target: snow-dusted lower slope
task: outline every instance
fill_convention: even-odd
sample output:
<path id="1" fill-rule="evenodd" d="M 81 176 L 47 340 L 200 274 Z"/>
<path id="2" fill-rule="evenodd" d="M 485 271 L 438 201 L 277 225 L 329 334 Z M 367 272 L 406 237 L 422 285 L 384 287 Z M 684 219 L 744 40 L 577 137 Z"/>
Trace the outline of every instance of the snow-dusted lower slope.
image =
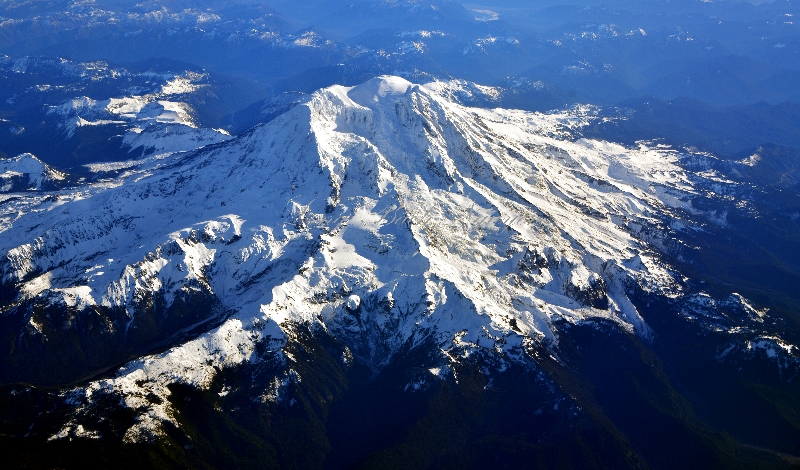
<path id="1" fill-rule="evenodd" d="M 443 375 L 449 363 L 479 350 L 491 351 L 508 361 L 520 360 L 529 345 L 555 346 L 559 338 L 558 324 L 605 319 L 646 338 L 650 330 L 628 296 L 635 291 L 670 297 L 681 296 L 681 278 L 661 262 L 654 249 L 672 224 L 692 225 L 681 215 L 695 189 L 671 150 L 643 147 L 632 149 L 596 140 L 573 140 L 571 130 L 583 125 L 580 113 L 536 114 L 518 111 L 469 108 L 453 102 L 445 84 L 415 85 L 396 77 L 380 77 L 353 88 L 336 86 L 321 90 L 282 116 L 236 139 L 189 153 L 158 157 L 121 169 L 120 176 L 59 193 L 57 201 L 43 193 L 0 206 L 3 283 L 17 293 L 5 312 L 33 303 L 71 312 L 64 329 L 106 309 L 124 312 L 124 318 L 103 322 L 105 331 L 124 337 L 142 311 L 197 295 L 217 299 L 221 326 L 159 354 L 131 361 L 113 377 L 74 391 L 70 399 L 82 404 L 99 390 L 118 392 L 141 415 L 126 439 L 145 439 L 171 417 L 167 401 L 146 401 L 146 394 L 168 395 L 171 382 L 206 387 L 219 369 L 259 360 L 258 345 L 279 348 L 292 338 L 293 324 L 313 324 L 328 331 L 375 371 L 386 365 L 397 352 L 431 340 L 440 346 Z M 55 329 L 41 326 L 50 320 L 39 309 L 25 312 L 27 320 L 19 334 L 46 344 Z M 77 432 L 68 426 L 61 437 Z"/>

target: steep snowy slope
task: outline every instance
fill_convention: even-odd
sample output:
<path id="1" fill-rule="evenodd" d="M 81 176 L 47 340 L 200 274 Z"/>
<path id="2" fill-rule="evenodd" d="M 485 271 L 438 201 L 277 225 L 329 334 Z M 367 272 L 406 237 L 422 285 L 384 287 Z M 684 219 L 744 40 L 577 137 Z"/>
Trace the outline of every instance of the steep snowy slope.
<path id="1" fill-rule="evenodd" d="M 13 158 L 0 160 L 0 193 L 18 192 L 30 190 L 55 189 L 55 184 L 59 181 L 64 180 L 65 176 L 61 173 L 53 169 L 31 154 L 23 154 Z"/>
<path id="2" fill-rule="evenodd" d="M 668 245 L 672 227 L 692 227 L 688 200 L 699 192 L 674 151 L 646 146 L 632 149 L 605 142 L 571 138 L 585 120 L 578 111 L 544 114 L 462 107 L 447 97 L 454 93 L 447 84 L 416 85 L 388 75 L 351 88 L 336 86 L 318 91 L 305 103 L 236 139 L 186 153 L 166 154 L 133 164 L 95 168 L 101 181 L 56 193 L 39 193 L 0 206 L 3 335 L 15 339 L 17 347 L 3 356 L 3 376 L 21 381 L 43 381 L 30 367 L 33 362 L 51 363 L 65 351 L 48 344 L 78 344 L 81 361 L 49 378 L 66 384 L 130 358 L 131 350 L 170 349 L 129 362 L 113 376 L 74 390 L 66 395 L 76 414 L 53 438 L 97 437 L 88 412 L 96 396 L 119 395 L 138 417 L 124 436 L 130 442 L 150 439 L 175 419 L 168 399 L 173 383 L 206 388 L 220 371 L 273 358 L 286 367 L 260 399 L 278 401 L 287 384 L 300 381 L 289 348 L 301 326 L 327 332 L 347 347 L 343 362 L 356 360 L 376 372 L 390 364 L 396 353 L 435 343 L 440 366 L 429 369 L 433 377 L 455 377 L 451 365 L 478 353 L 491 355 L 498 370 L 534 359 L 536 350 L 555 350 L 565 326 L 602 321 L 647 340 L 651 331 L 630 298 L 637 293 L 673 299 L 684 295 L 684 279 L 661 261 L 656 248 Z M 93 343 L 127 344 L 151 329 L 159 330 L 158 344 L 92 351 Z M 773 337 L 780 350 L 792 360 L 797 348 Z M 169 316 L 201 304 L 206 306 L 179 321 Z M 742 297 L 731 298 L 731 309 L 750 307 Z"/>

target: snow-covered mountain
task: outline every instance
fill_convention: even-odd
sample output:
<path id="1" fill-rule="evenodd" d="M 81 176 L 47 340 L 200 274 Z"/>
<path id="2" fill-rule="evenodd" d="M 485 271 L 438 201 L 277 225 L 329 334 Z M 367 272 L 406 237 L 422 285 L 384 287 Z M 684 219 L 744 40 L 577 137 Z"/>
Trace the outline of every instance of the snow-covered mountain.
<path id="1" fill-rule="evenodd" d="M 6 85 L 0 95 L 7 112 L 0 121 L 1 151 L 8 156 L 31 152 L 47 163 L 63 168 L 74 167 L 82 163 L 123 160 L 168 152 L 185 151 L 229 139 L 229 132 L 219 129 L 218 120 L 228 112 L 261 96 L 261 87 L 218 77 L 206 72 L 179 68 L 179 72 L 168 71 L 171 65 L 181 68 L 182 64 L 152 62 L 140 65 L 138 72 L 111 66 L 104 62 L 83 62 L 37 57 L 14 59 L 0 56 L 0 72 Z"/>
<path id="2" fill-rule="evenodd" d="M 303 381 L 297 349 L 305 330 L 329 336 L 342 345 L 341 364 L 360 364 L 376 374 L 410 351 L 426 351 L 428 376 L 409 378 L 404 388 L 409 394 L 437 380 L 458 380 L 458 365 L 482 357 L 486 377 L 516 366 L 533 367 L 545 383 L 553 383 L 538 364 L 558 359 L 560 343 L 573 325 L 612 328 L 648 342 L 654 339 L 636 298 L 651 298 L 676 307 L 675 317 L 712 318 L 717 301 L 738 323 L 715 316 L 704 329 L 730 334 L 730 351 L 761 348 L 789 375 L 797 372 L 798 350 L 785 339 L 749 328 L 768 315 L 739 295 L 715 301 L 663 260 L 662 251 L 680 250 L 678 231 L 699 231 L 704 215 L 690 204 L 693 197 L 730 184 L 712 173 L 689 173 L 680 166 L 680 154 L 668 148 L 642 143 L 637 149 L 578 136 L 592 114 L 581 108 L 550 114 L 466 107 L 455 100 L 465 89 L 462 82 L 418 84 L 387 75 L 354 87 L 333 86 L 318 91 L 272 121 L 231 140 L 188 152 L 164 153 L 141 161 L 91 166 L 96 178 L 65 190 L 34 192 L 1 205 L 2 335 L 18 345 L 2 357 L 2 375 L 17 381 L 66 385 L 136 357 L 114 373 L 61 394 L 71 410 L 51 439 L 103 437 L 95 409 L 114 396 L 136 417 L 124 431 L 124 442 L 155 440 L 180 424 L 171 397 L 176 384 L 210 391 L 221 374 L 268 362 L 277 368 L 253 401 L 292 406 L 291 386 Z"/>
<path id="3" fill-rule="evenodd" d="M 194 83 L 205 77 L 199 74 L 187 72 L 185 76 L 179 76 L 167 81 L 154 93 L 126 96 L 101 100 L 95 100 L 85 96 L 64 101 L 48 109 L 47 114 L 57 117 L 59 129 L 67 139 L 73 137 L 78 129 L 84 127 L 110 127 L 123 133 L 122 146 L 130 151 L 137 151 L 146 154 L 192 150 L 201 146 L 226 140 L 230 134 L 221 130 L 198 128 L 192 115 L 196 113 L 190 105 L 182 101 L 175 100 L 190 94 L 208 85 Z"/>
<path id="4" fill-rule="evenodd" d="M 23 154 L 13 158 L 0 160 L 0 193 L 4 193 L 19 192 L 31 190 L 48 190 L 56 189 L 58 182 L 65 179 L 65 175 L 49 166 L 31 154 Z"/>

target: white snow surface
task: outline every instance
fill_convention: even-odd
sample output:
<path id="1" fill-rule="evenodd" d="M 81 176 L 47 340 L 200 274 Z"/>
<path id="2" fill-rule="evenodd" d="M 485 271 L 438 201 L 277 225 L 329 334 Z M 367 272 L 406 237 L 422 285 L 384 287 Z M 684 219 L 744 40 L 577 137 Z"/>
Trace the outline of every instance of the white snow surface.
<path id="1" fill-rule="evenodd" d="M 193 109 L 187 103 L 177 100 L 183 95 L 192 93 L 208 85 L 197 83 L 204 79 L 205 75 L 192 72 L 186 72 L 182 75 L 164 78 L 165 82 L 161 87 L 160 91 L 143 95 L 136 95 L 97 100 L 85 96 L 66 100 L 55 106 L 50 107 L 48 114 L 59 116 L 63 119 L 59 126 L 68 138 L 73 136 L 79 127 L 117 125 L 125 127 L 124 144 L 132 148 L 141 147 L 154 149 L 158 151 L 175 151 L 190 150 L 200 146 L 225 140 L 228 135 L 211 129 L 198 129 L 193 117 Z M 175 132 L 185 136 L 182 140 L 174 136 L 168 139 L 159 138 L 155 133 L 143 133 L 148 127 L 153 126 L 163 130 L 165 125 L 173 127 Z M 203 141 L 202 145 L 192 145 L 198 141 Z"/>
<path id="2" fill-rule="evenodd" d="M 580 322 L 606 318 L 639 335 L 649 336 L 649 329 L 626 295 L 630 284 L 668 296 L 678 295 L 678 282 L 637 232 L 639 226 L 659 227 L 663 216 L 677 218 L 687 196 L 695 191 L 671 150 L 643 147 L 633 149 L 595 140 L 569 140 L 569 126 L 581 120 L 566 112 L 549 114 L 470 108 L 454 103 L 446 82 L 418 86 L 398 77 L 378 77 L 354 88 L 335 86 L 318 91 L 305 103 L 236 139 L 192 152 L 142 160 L 127 167 L 117 178 L 60 192 L 56 202 L 42 194 L 0 205 L 0 276 L 20 284 L 23 292 L 74 308 L 96 305 L 124 307 L 132 316 L 143 293 L 161 291 L 169 304 L 180 289 L 203 289 L 216 295 L 232 316 L 216 329 L 158 355 L 140 358 L 124 366 L 114 377 L 75 391 L 89 398 L 95 389 L 117 390 L 132 408 L 149 407 L 128 437 L 133 441 L 158 432 L 158 423 L 172 418 L 167 405 L 151 405 L 143 398 L 149 390 L 164 397 L 173 381 L 207 387 L 219 368 L 252 361 L 258 341 L 286 342 L 294 323 L 320 324 L 376 370 L 401 348 L 434 338 L 447 361 L 480 347 L 518 358 L 523 340 L 551 344 L 558 341 L 557 321 Z M 600 279 L 604 280 L 609 308 L 603 311 L 580 303 L 574 293 L 587 290 Z M 131 101 L 131 114 L 144 108 Z M 350 312 L 358 309 L 360 322 Z"/>
<path id="3" fill-rule="evenodd" d="M 106 99 L 97 101 L 87 97 L 81 97 L 65 101 L 58 105 L 51 108 L 48 114 L 57 114 L 63 116 L 64 120 L 61 126 L 68 137 L 72 137 L 79 127 L 134 123 L 139 126 L 145 126 L 160 123 L 167 123 L 180 124 L 191 127 L 196 127 L 191 116 L 191 109 L 186 103 L 155 99 L 155 95 L 145 95 Z"/>
<path id="4" fill-rule="evenodd" d="M 222 142 L 229 139 L 230 135 L 227 131 L 220 129 L 196 128 L 184 125 L 169 124 L 165 125 L 156 124 L 143 128 L 134 127 L 128 130 L 123 137 L 123 147 L 130 148 L 129 152 L 140 151 L 153 154 L 169 153 L 193 150 L 206 145 Z"/>
<path id="5" fill-rule="evenodd" d="M 51 168 L 32 154 L 26 153 L 15 157 L 0 159 L 0 192 L 5 192 L 12 187 L 14 179 L 25 176 L 27 176 L 27 189 L 35 190 L 42 189 L 43 185 L 50 181 L 59 180 L 63 180 L 65 175 Z"/>

